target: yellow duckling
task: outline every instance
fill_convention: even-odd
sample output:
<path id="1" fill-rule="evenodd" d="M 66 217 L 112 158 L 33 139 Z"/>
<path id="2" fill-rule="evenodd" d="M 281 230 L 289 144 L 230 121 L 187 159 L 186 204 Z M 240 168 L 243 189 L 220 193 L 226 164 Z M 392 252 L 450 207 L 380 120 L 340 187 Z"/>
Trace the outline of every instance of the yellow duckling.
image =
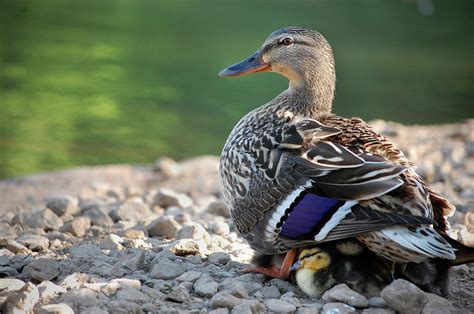
<path id="1" fill-rule="evenodd" d="M 343 283 L 347 284 L 353 290 L 368 297 L 378 296 L 381 290 L 393 280 L 391 269 L 391 263 L 387 263 L 354 241 L 350 241 L 336 244 L 332 243 L 300 249 L 298 260 L 292 265 L 291 270 L 295 271 L 295 280 L 300 289 L 309 296 L 319 298 L 327 290 L 338 284 Z"/>

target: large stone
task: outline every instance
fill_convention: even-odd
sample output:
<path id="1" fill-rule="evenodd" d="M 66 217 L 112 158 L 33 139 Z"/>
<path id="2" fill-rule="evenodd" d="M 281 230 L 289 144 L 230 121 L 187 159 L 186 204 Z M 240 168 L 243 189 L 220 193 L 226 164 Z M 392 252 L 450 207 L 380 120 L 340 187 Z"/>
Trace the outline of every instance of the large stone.
<path id="1" fill-rule="evenodd" d="M 35 280 L 40 282 L 55 279 L 60 273 L 59 268 L 55 260 L 42 258 L 43 259 L 38 259 L 32 262 L 25 267 L 23 271 L 25 273 Z"/>
<path id="2" fill-rule="evenodd" d="M 169 216 L 162 216 L 149 224 L 147 228 L 150 237 L 154 237 L 154 236 L 158 237 L 173 238 L 175 237 L 177 232 L 180 228 L 180 225 L 175 221 L 173 217 Z"/>
<path id="3" fill-rule="evenodd" d="M 33 283 L 27 282 L 22 288 L 18 290 L 14 293 L 9 294 L 3 306 L 3 313 L 28 313 L 32 312 L 34 306 L 39 300 L 39 293 L 38 289 Z"/>
<path id="4" fill-rule="evenodd" d="M 142 304 L 146 303 L 150 301 L 150 297 L 137 289 L 131 288 L 123 288 L 118 291 L 115 295 L 118 300 L 125 300 L 125 301 L 137 303 Z"/>
<path id="5" fill-rule="evenodd" d="M 34 234 L 24 234 L 22 235 L 16 239 L 17 242 L 24 245 L 33 251 L 45 251 L 48 249 L 49 245 L 49 241 L 46 237 Z"/>
<path id="6" fill-rule="evenodd" d="M 62 232 L 68 232 L 74 236 L 79 237 L 83 237 L 85 234 L 87 229 L 91 226 L 91 222 L 89 218 L 87 217 L 78 217 L 74 219 L 65 224 L 60 230 Z"/>
<path id="7" fill-rule="evenodd" d="M 208 205 L 207 209 L 205 210 L 209 213 L 227 218 L 230 218 L 230 212 L 228 206 L 222 201 L 215 201 Z"/>
<path id="8" fill-rule="evenodd" d="M 52 197 L 47 200 L 46 207 L 53 211 L 57 216 L 62 216 L 66 214 L 74 215 L 77 214 L 78 210 L 79 210 L 78 205 L 78 199 L 67 195 L 62 195 L 64 196 L 58 196 Z"/>
<path id="9" fill-rule="evenodd" d="M 161 189 L 155 194 L 153 204 L 165 208 L 172 206 L 183 208 L 187 208 L 193 205 L 193 200 L 184 194 L 177 193 L 173 191 L 165 189 Z"/>
<path id="10" fill-rule="evenodd" d="M 346 304 L 342 303 L 326 303 L 323 307 L 321 313 L 322 314 L 335 314 L 335 313 L 339 314 L 343 314 L 356 313 L 357 312 L 355 308 Z"/>
<path id="11" fill-rule="evenodd" d="M 453 313 L 456 311 L 452 304 L 447 300 L 437 295 L 430 293 L 426 293 L 426 294 L 428 301 L 425 305 L 422 311 L 422 314 L 436 314 Z"/>
<path id="12" fill-rule="evenodd" d="M 32 228 L 40 228 L 46 231 L 54 230 L 58 230 L 62 226 L 63 222 L 51 209 L 45 208 L 45 209 L 31 213 L 21 213 L 15 216 L 12 222 L 13 224 L 17 223 L 26 225 Z"/>
<path id="13" fill-rule="evenodd" d="M 37 287 L 39 291 L 41 299 L 44 301 L 48 301 L 56 297 L 57 295 L 62 294 L 67 292 L 68 291 L 64 288 L 55 284 L 50 281 L 42 281 Z"/>
<path id="14" fill-rule="evenodd" d="M 9 291 L 15 291 L 19 290 L 24 287 L 25 283 L 22 281 L 18 279 L 10 278 L 1 278 L 0 281 L 0 291 L 6 292 Z"/>
<path id="15" fill-rule="evenodd" d="M 210 240 L 210 236 L 209 234 L 200 223 L 189 223 L 188 225 L 184 226 L 178 231 L 176 235 L 176 239 L 189 239 L 202 240 L 206 242 L 207 244 Z"/>
<path id="16" fill-rule="evenodd" d="M 60 303 L 58 304 L 52 304 L 42 305 L 39 310 L 37 314 L 74 314 L 74 312 L 70 306 L 64 303 Z"/>
<path id="17" fill-rule="evenodd" d="M 349 288 L 346 284 L 338 284 L 323 294 L 322 299 L 326 302 L 339 302 L 343 303 L 359 308 L 364 308 L 368 307 L 368 302 L 367 298 Z"/>
<path id="18" fill-rule="evenodd" d="M 381 296 L 389 307 L 400 313 L 421 313 L 425 305 L 428 301 L 426 294 L 420 289 L 413 284 L 405 280 L 401 279 L 397 279 L 388 286 L 381 291 Z"/>
<path id="19" fill-rule="evenodd" d="M 217 292 L 218 284 L 213 280 L 209 277 L 205 276 L 197 280 L 194 284 L 194 291 L 195 291 L 197 295 L 204 297 L 211 297 Z"/>
<path id="20" fill-rule="evenodd" d="M 287 302 L 277 299 L 269 299 L 265 301 L 266 308 L 267 306 L 268 311 L 272 312 L 281 313 L 291 313 L 295 311 L 296 310 L 296 306 Z"/>
<path id="21" fill-rule="evenodd" d="M 102 253 L 99 247 L 95 245 L 91 244 L 77 244 L 79 245 L 75 245 L 69 249 L 69 251 L 74 259 L 86 259 L 95 258 L 98 256 L 102 255 Z"/>
<path id="22" fill-rule="evenodd" d="M 141 202 L 132 201 L 134 202 L 126 202 L 119 206 L 116 210 L 111 213 L 112 217 L 115 221 L 129 221 L 133 223 L 136 223 L 142 220 L 146 219 L 152 215 L 151 211 L 147 205 Z"/>
<path id="23" fill-rule="evenodd" d="M 167 280 L 169 279 L 173 279 L 181 275 L 185 272 L 186 269 L 185 269 L 184 265 L 174 263 L 166 259 L 163 259 L 153 266 L 151 273 L 151 277 L 157 279 L 163 279 Z"/>

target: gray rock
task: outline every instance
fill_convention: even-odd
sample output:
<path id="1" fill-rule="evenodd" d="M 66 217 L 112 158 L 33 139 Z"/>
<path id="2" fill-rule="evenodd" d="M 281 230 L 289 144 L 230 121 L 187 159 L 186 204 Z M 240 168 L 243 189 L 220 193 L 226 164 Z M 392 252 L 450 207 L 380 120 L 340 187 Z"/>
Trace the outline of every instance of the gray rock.
<path id="1" fill-rule="evenodd" d="M 183 239 L 181 240 L 177 240 L 173 242 L 166 248 L 171 252 L 178 256 L 196 255 L 203 254 L 207 253 L 207 248 L 205 242 L 201 240 L 187 239 Z"/>
<path id="2" fill-rule="evenodd" d="M 233 283 L 228 291 L 234 296 L 238 298 L 249 298 L 249 294 L 246 289 L 244 285 L 244 283 L 237 281 L 233 281 Z"/>
<path id="3" fill-rule="evenodd" d="M 347 305 L 343 303 L 325 303 L 323 307 L 321 313 L 322 314 L 336 314 L 334 313 L 341 314 L 352 313 L 356 313 L 356 309 L 354 307 Z"/>
<path id="4" fill-rule="evenodd" d="M 163 259 L 153 266 L 151 273 L 151 277 L 157 279 L 163 279 L 167 280 L 169 279 L 173 279 L 183 274 L 186 270 L 184 265 L 174 263 L 166 259 Z"/>
<path id="5" fill-rule="evenodd" d="M 194 284 L 194 289 L 195 293 L 199 296 L 206 297 L 212 297 L 217 291 L 218 285 L 215 281 L 210 278 L 206 276 L 197 280 Z"/>
<path id="6" fill-rule="evenodd" d="M 206 208 L 206 212 L 216 215 L 221 216 L 226 218 L 230 218 L 230 212 L 228 206 L 222 201 L 216 201 L 209 204 L 210 205 Z"/>
<path id="7" fill-rule="evenodd" d="M 17 230 L 8 223 L 6 222 L 0 222 L 0 245 L 2 242 L 6 242 L 8 240 L 12 240 L 16 238 L 17 234 Z"/>
<path id="8" fill-rule="evenodd" d="M 165 189 L 161 189 L 155 194 L 153 204 L 157 205 L 163 208 L 166 208 L 172 206 L 176 206 L 182 208 L 187 208 L 192 206 L 193 202 L 191 198 L 184 194 L 177 193 L 173 191 Z"/>
<path id="9" fill-rule="evenodd" d="M 9 252 L 10 251 L 15 254 L 28 255 L 30 252 L 30 250 L 24 245 L 14 240 L 8 240 L 6 244 L 6 248 Z M 47 249 L 47 245 L 46 247 L 41 247 L 40 250 L 42 251 Z M 38 243 L 44 244 L 46 243 L 42 241 Z M 35 248 L 38 248 L 36 247 L 38 246 L 34 245 Z"/>
<path id="10" fill-rule="evenodd" d="M 185 288 L 181 286 L 178 286 L 174 288 L 171 293 L 168 294 L 167 299 L 180 303 L 188 302 L 190 300 L 190 296 L 188 290 Z"/>
<path id="11" fill-rule="evenodd" d="M 229 313 L 229 309 L 225 308 L 219 308 L 209 311 L 209 314 L 227 314 Z"/>
<path id="12" fill-rule="evenodd" d="M 245 303 L 240 303 L 242 304 L 239 304 L 232 309 L 231 314 L 253 314 L 252 310 L 249 304 Z"/>
<path id="13" fill-rule="evenodd" d="M 89 218 L 92 225 L 101 226 L 106 227 L 104 226 L 109 226 L 113 225 L 113 221 L 108 214 L 108 210 L 104 207 L 93 207 L 84 211 L 83 216 Z"/>
<path id="14" fill-rule="evenodd" d="M 3 313 L 28 313 L 32 312 L 34 306 L 39 300 L 39 292 L 37 288 L 33 283 L 27 282 L 22 288 L 18 290 L 14 293 L 10 293 L 4 303 L 3 308 Z"/>
<path id="15" fill-rule="evenodd" d="M 58 304 L 52 304 L 42 305 L 39 309 L 38 314 L 74 314 L 74 312 L 70 306 L 64 303 L 60 303 Z"/>
<path id="16" fill-rule="evenodd" d="M 133 239 L 145 239 L 146 236 L 143 230 L 129 229 L 127 230 L 126 230 L 122 233 L 120 235 L 126 238 Z"/>
<path id="17" fill-rule="evenodd" d="M 15 291 L 19 290 L 24 287 L 25 283 L 22 281 L 18 279 L 10 278 L 1 278 L 0 281 L 0 291 L 6 292 L 11 291 Z"/>
<path id="18" fill-rule="evenodd" d="M 430 293 L 426 293 L 426 294 L 428 301 L 425 305 L 422 311 L 422 314 L 435 314 L 454 313 L 455 309 L 451 303 L 447 300 L 437 295 Z"/>
<path id="19" fill-rule="evenodd" d="M 178 231 L 176 235 L 176 239 L 189 239 L 202 240 L 206 242 L 206 243 L 210 241 L 210 236 L 208 233 L 201 224 L 197 223 L 191 223 L 185 226 L 184 226 Z"/>
<path id="20" fill-rule="evenodd" d="M 385 308 L 387 305 L 383 298 L 379 297 L 373 297 L 368 299 L 368 306 L 370 307 L 381 308 Z"/>
<path id="21" fill-rule="evenodd" d="M 33 251 L 37 251 L 41 252 L 47 250 L 49 246 L 49 241 L 46 237 L 38 235 L 32 234 L 24 234 L 22 235 L 16 239 L 17 242 L 24 245 Z"/>
<path id="22" fill-rule="evenodd" d="M 60 301 L 64 302 L 77 308 L 91 307 L 97 305 L 98 305 L 98 299 L 96 294 L 91 289 L 83 288 L 78 289 L 73 289 L 68 291 L 60 297 Z"/>
<path id="23" fill-rule="evenodd" d="M 256 292 L 254 295 L 256 297 L 261 297 L 265 299 L 277 299 L 281 297 L 281 294 L 279 290 L 276 286 L 270 285 L 272 286 L 268 286 L 264 287 Z"/>
<path id="24" fill-rule="evenodd" d="M 18 271 L 14 268 L 7 266 L 0 266 L 0 277 L 15 277 L 19 275 Z"/>
<path id="25" fill-rule="evenodd" d="M 24 224 L 32 228 L 40 228 L 46 231 L 54 230 L 58 230 L 63 224 L 62 220 L 50 209 L 47 208 L 42 210 L 31 213 L 26 213 L 28 212 L 18 214 L 13 220 L 13 223 L 17 223 Z"/>
<path id="26" fill-rule="evenodd" d="M 209 262 L 216 265 L 224 265 L 231 259 L 230 255 L 224 252 L 217 252 L 210 254 L 208 258 L 208 262 Z"/>
<path id="27" fill-rule="evenodd" d="M 124 288 L 119 290 L 115 295 L 118 300 L 125 300 L 125 301 L 137 303 L 142 304 L 146 303 L 150 301 L 150 297 L 137 289 L 131 288 L 127 287 L 129 288 Z"/>
<path id="28" fill-rule="evenodd" d="M 142 286 L 141 289 L 141 291 L 147 295 L 153 300 L 164 300 L 166 299 L 166 295 L 160 291 L 156 289 L 148 287 L 149 286 Z"/>
<path id="29" fill-rule="evenodd" d="M 8 264 L 9 262 L 9 258 L 15 256 L 15 253 L 7 249 L 3 248 L 1 248 L 0 251 L 0 265 L 4 266 Z"/>
<path id="30" fill-rule="evenodd" d="M 170 178 L 178 176 L 181 172 L 181 168 L 177 162 L 172 159 L 168 157 L 163 157 L 156 160 L 154 165 L 153 170 L 156 174 L 163 176 L 165 178 Z"/>
<path id="31" fill-rule="evenodd" d="M 67 289 L 73 289 L 81 287 L 88 280 L 88 276 L 84 274 L 80 273 L 73 273 L 65 278 L 61 281 L 60 286 Z"/>
<path id="32" fill-rule="evenodd" d="M 62 196 L 58 196 L 52 197 L 47 200 L 46 207 L 52 211 L 58 216 L 62 216 L 66 214 L 74 215 L 78 213 L 79 208 L 78 207 L 78 199 L 74 197 L 64 195 Z"/>
<path id="33" fill-rule="evenodd" d="M 119 313 L 123 314 L 128 313 L 142 313 L 140 305 L 132 302 L 130 302 L 123 300 L 112 300 L 114 301 L 110 301 L 107 305 L 109 314 L 110 313 Z"/>
<path id="34" fill-rule="evenodd" d="M 323 306 L 323 304 L 319 303 L 315 302 L 317 303 L 313 303 L 305 304 L 304 307 L 300 307 L 296 312 L 298 314 L 307 314 L 318 313 L 322 310 Z"/>
<path id="35" fill-rule="evenodd" d="M 67 291 L 66 289 L 51 282 L 52 281 L 45 281 L 41 282 L 37 287 L 39 291 L 40 295 L 40 298 L 44 301 L 48 301 L 54 298 L 60 294 L 66 293 Z"/>
<path id="36" fill-rule="evenodd" d="M 287 302 L 277 299 L 268 299 L 264 301 L 267 308 L 270 312 L 285 313 L 292 313 L 296 310 L 296 306 Z"/>
<path id="37" fill-rule="evenodd" d="M 74 259 L 88 259 L 95 258 L 98 256 L 102 255 L 102 253 L 99 247 L 95 245 L 91 244 L 79 244 L 71 247 L 69 250 L 70 253 Z"/>
<path id="38" fill-rule="evenodd" d="M 224 308 L 232 309 L 233 308 L 239 304 L 242 300 L 230 294 L 229 291 L 223 291 L 215 294 L 212 298 L 210 302 L 210 305 L 211 309 Z"/>
<path id="39" fill-rule="evenodd" d="M 275 278 L 268 281 L 268 285 L 273 285 L 277 287 L 280 291 L 280 292 L 284 293 L 289 292 L 293 292 L 297 291 L 297 288 L 293 285 L 287 281 L 276 278 Z"/>
<path id="40" fill-rule="evenodd" d="M 87 229 L 91 227 L 91 222 L 89 218 L 87 217 L 78 217 L 66 223 L 63 227 L 59 228 L 61 232 L 68 232 L 74 236 L 79 237 L 83 237 L 85 234 Z"/>
<path id="41" fill-rule="evenodd" d="M 356 307 L 360 308 L 364 308 L 368 307 L 368 302 L 367 298 L 349 288 L 346 284 L 338 284 L 323 294 L 322 299 L 326 302 L 339 302 L 347 304 Z"/>
<path id="42" fill-rule="evenodd" d="M 132 271 L 136 271 L 144 268 L 145 261 L 146 255 L 144 251 L 143 250 L 135 251 L 127 250 L 123 256 L 119 259 L 115 265 L 117 267 L 123 268 L 124 267 L 131 270 Z"/>
<path id="43" fill-rule="evenodd" d="M 94 307 L 89 307 L 84 309 L 81 313 L 94 314 L 108 314 L 109 312 L 105 309 L 102 308 L 98 306 L 92 306 Z"/>
<path id="44" fill-rule="evenodd" d="M 201 272 L 193 271 L 188 271 L 184 273 L 177 278 L 176 277 L 176 281 L 181 282 L 193 282 L 193 283 L 200 278 L 202 274 Z"/>
<path id="45" fill-rule="evenodd" d="M 230 228 L 228 224 L 222 221 L 217 221 L 210 226 L 212 232 L 218 235 L 225 236 L 229 235 L 230 232 Z"/>
<path id="46" fill-rule="evenodd" d="M 129 221 L 133 223 L 136 223 L 151 216 L 152 212 L 146 204 L 139 202 L 126 202 L 119 206 L 116 210 L 111 213 L 112 217 L 115 221 Z"/>
<path id="47" fill-rule="evenodd" d="M 59 268 L 55 260 L 51 259 L 46 259 L 42 258 L 33 261 L 24 268 L 23 272 L 25 273 L 35 280 L 42 282 L 43 281 L 51 280 L 57 277 L 60 273 Z"/>
<path id="48" fill-rule="evenodd" d="M 367 308 L 362 311 L 362 314 L 396 314 L 396 312 L 390 309 L 382 308 Z"/>
<path id="49" fill-rule="evenodd" d="M 425 305 L 428 301 L 426 294 L 420 289 L 413 284 L 409 282 L 402 279 L 397 279 L 388 286 L 381 291 L 381 296 L 390 308 L 398 312 L 405 313 L 421 313 Z"/>
<path id="50" fill-rule="evenodd" d="M 173 238 L 175 237 L 177 232 L 180 228 L 180 225 L 175 221 L 173 217 L 169 216 L 162 216 L 149 224 L 147 228 L 148 234 L 153 237 L 156 236 L 158 237 Z"/>
<path id="51" fill-rule="evenodd" d="M 100 243 L 100 248 L 106 250 L 122 250 L 124 247 L 121 245 L 124 241 L 121 237 L 115 234 L 108 234 Z"/>

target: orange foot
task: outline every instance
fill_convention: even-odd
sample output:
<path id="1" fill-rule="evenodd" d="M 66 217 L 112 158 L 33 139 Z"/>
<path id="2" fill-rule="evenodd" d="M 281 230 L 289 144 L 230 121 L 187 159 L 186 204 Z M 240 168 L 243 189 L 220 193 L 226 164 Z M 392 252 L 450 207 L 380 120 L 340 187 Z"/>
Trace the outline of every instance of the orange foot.
<path id="1" fill-rule="evenodd" d="M 269 277 L 274 278 L 278 278 L 286 281 L 289 277 L 291 272 L 290 269 L 296 257 L 297 251 L 296 249 L 290 249 L 286 254 L 282 264 L 281 268 L 274 266 L 267 267 L 255 266 L 246 268 L 240 271 L 247 273 L 255 272 L 256 273 L 261 273 Z"/>

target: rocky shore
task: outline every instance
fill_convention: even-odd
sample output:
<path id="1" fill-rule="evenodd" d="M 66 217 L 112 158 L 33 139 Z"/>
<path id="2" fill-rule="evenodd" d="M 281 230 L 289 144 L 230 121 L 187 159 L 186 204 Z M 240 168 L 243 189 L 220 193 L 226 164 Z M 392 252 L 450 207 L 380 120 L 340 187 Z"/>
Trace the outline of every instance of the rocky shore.
<path id="1" fill-rule="evenodd" d="M 292 283 L 276 279 L 268 280 L 260 274 L 243 274 L 239 271 L 248 264 L 253 253 L 232 226 L 228 210 L 222 200 L 217 173 L 218 157 L 204 156 L 177 163 L 167 158 L 161 158 L 152 166 L 134 166 L 124 165 L 85 167 L 0 181 L 0 307 L 4 313 L 36 312 L 41 313 L 233 313 L 396 313 L 474 313 L 474 264 L 459 266 L 452 269 L 450 296 L 446 299 L 424 292 L 414 285 L 398 279 L 381 292 L 381 296 L 367 299 L 341 284 L 326 292 L 321 299 L 309 299 Z M 435 188 L 457 206 L 457 211 L 450 219 L 452 237 L 474 247 L 474 120 L 459 124 L 431 126 L 407 126 L 379 121 L 371 122 L 378 131 L 388 136 L 418 165 L 419 171 Z"/>

